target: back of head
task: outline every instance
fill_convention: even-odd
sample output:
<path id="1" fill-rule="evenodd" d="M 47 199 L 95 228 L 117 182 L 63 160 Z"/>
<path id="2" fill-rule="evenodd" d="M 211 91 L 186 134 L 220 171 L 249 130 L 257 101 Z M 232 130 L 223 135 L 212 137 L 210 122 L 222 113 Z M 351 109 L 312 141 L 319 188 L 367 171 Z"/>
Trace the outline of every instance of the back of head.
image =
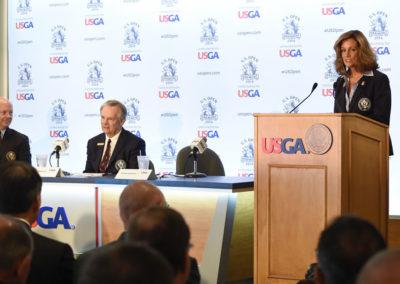
<path id="1" fill-rule="evenodd" d="M 139 243 L 122 242 L 105 250 L 95 253 L 90 257 L 80 273 L 78 280 L 78 284 L 133 284 L 173 284 L 173 275 L 172 270 L 169 264 L 161 254 L 146 245 Z"/>
<path id="2" fill-rule="evenodd" d="M 155 206 L 165 206 L 166 202 L 164 196 L 160 190 L 154 185 L 150 183 L 143 181 L 135 181 L 126 186 L 122 192 L 120 196 L 119 202 L 120 216 L 123 222 L 126 230 L 128 225 L 130 218 L 136 213 L 142 209 Z"/>
<path id="3" fill-rule="evenodd" d="M 136 214 L 129 225 L 127 238 L 128 240 L 145 242 L 155 249 L 163 254 L 172 266 L 175 275 L 185 271 L 190 237 L 190 233 L 189 228 L 181 214 L 174 210 L 169 208 L 157 207 L 153 207 L 142 210 Z"/>
<path id="4" fill-rule="evenodd" d="M 358 217 L 349 215 L 345 215 L 337 218 L 322 232 L 318 244 L 317 253 L 318 263 L 323 275 L 325 283 L 338 283 L 342 284 L 349 283 L 354 283 L 357 276 L 362 267 L 369 258 L 378 251 L 386 248 L 386 244 L 380 232 L 369 222 Z"/>
<path id="5" fill-rule="evenodd" d="M 0 282 L 15 281 L 21 283 L 25 282 L 29 272 L 30 260 L 33 248 L 33 242 L 30 233 L 24 225 L 20 222 L 15 220 L 10 217 L 0 214 Z M 26 258 L 29 258 L 28 263 L 26 263 Z M 18 266 L 23 266 L 22 268 Z"/>
<path id="6" fill-rule="evenodd" d="M 0 213 L 13 214 L 23 213 L 27 211 L 40 193 L 41 191 L 42 182 L 41 178 L 35 169 L 30 165 L 24 162 L 12 161 L 0 165 Z"/>
<path id="7" fill-rule="evenodd" d="M 400 248 L 391 248 L 380 252 L 374 255 L 365 265 L 361 271 L 357 280 L 357 284 L 381 284 L 396 283 L 400 283 Z"/>

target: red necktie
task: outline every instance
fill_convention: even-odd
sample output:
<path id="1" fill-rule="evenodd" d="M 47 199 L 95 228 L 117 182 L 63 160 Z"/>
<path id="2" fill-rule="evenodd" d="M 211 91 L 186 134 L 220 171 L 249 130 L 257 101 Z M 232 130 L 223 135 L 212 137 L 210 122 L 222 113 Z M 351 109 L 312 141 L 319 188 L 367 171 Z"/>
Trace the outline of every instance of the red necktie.
<path id="1" fill-rule="evenodd" d="M 101 162 L 99 166 L 99 169 L 101 173 L 105 173 L 109 160 L 110 156 L 111 140 L 112 139 L 108 139 L 106 151 Z"/>
<path id="2" fill-rule="evenodd" d="M 0 144 L 2 141 L 2 137 L 0 132 Z"/>

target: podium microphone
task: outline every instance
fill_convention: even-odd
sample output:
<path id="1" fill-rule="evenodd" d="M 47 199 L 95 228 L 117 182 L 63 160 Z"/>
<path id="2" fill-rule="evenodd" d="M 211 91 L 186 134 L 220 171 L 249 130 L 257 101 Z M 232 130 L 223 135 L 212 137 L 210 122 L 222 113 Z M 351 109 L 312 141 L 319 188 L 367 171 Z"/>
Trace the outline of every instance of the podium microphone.
<path id="1" fill-rule="evenodd" d="M 304 101 L 308 99 L 317 87 L 318 85 L 319 84 L 315 82 L 313 85 L 312 89 L 309 95 L 305 98 L 297 105 L 288 113 L 291 113 L 301 105 Z"/>

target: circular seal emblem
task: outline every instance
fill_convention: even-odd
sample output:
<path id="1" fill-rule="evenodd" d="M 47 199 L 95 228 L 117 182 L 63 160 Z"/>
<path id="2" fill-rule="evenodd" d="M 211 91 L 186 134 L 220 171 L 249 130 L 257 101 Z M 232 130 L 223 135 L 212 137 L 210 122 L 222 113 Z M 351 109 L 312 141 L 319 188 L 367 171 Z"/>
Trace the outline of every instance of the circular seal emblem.
<path id="1" fill-rule="evenodd" d="M 116 160 L 115 167 L 117 170 L 124 169 L 126 168 L 126 162 L 123 160 L 118 160 L 117 162 Z"/>
<path id="2" fill-rule="evenodd" d="M 331 147 L 333 140 L 332 134 L 329 128 L 326 126 L 322 124 L 313 124 L 307 131 L 306 133 L 305 140 L 307 146 L 311 153 L 319 155 L 326 154 L 324 153 L 328 152 Z"/>
<path id="3" fill-rule="evenodd" d="M 370 99 L 363 97 L 365 98 L 361 98 L 358 102 L 358 108 L 362 111 L 366 111 L 370 110 L 371 106 L 371 102 Z"/>
<path id="4" fill-rule="evenodd" d="M 16 156 L 15 152 L 11 151 L 10 151 L 6 153 L 6 158 L 8 161 L 12 161 L 16 160 Z"/>

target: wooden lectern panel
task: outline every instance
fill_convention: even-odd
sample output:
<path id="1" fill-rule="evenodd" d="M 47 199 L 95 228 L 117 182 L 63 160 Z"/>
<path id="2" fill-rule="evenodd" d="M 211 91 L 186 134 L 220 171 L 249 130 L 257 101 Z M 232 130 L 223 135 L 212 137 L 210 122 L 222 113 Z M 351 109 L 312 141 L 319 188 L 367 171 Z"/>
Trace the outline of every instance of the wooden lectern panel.
<path id="1" fill-rule="evenodd" d="M 319 232 L 325 227 L 326 221 L 326 204 L 327 182 L 326 167 L 294 165 L 270 165 L 270 193 L 266 207 L 269 208 L 268 248 L 265 248 L 269 251 L 268 268 L 268 278 L 302 279 L 307 268 L 304 264 L 310 264 L 315 261 L 315 256 L 314 252 L 315 246 Z M 287 236 L 283 240 L 281 236 Z M 299 251 L 299 247 L 303 249 Z"/>
<path id="2" fill-rule="evenodd" d="M 366 133 L 350 130 L 349 138 L 350 156 L 349 179 L 349 188 L 362 188 L 362 190 L 357 190 L 349 191 L 349 205 L 348 212 L 357 212 L 358 215 L 362 216 L 374 224 L 379 228 L 383 227 L 381 217 L 381 204 L 385 196 L 382 196 L 382 192 L 376 189 L 382 188 L 383 183 L 382 178 L 382 164 L 378 162 L 383 159 L 379 155 L 382 153 L 382 142 L 374 137 L 372 137 Z M 366 162 L 358 162 L 360 161 L 368 161 Z M 364 206 L 367 204 L 371 206 Z"/>

